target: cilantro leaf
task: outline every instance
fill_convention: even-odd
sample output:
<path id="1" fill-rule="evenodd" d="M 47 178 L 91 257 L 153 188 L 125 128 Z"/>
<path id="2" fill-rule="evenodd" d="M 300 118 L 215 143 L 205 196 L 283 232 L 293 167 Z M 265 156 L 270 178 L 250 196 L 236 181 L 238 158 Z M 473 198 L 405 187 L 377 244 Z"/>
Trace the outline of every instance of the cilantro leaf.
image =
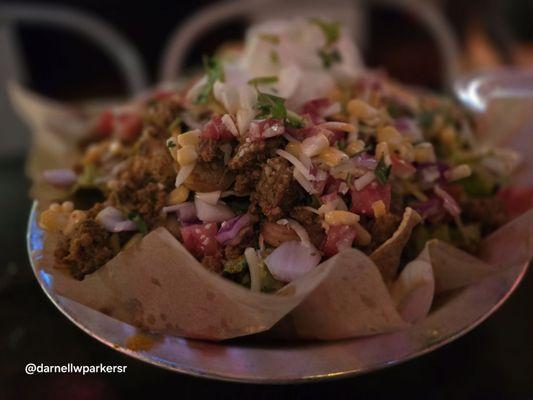
<path id="1" fill-rule="evenodd" d="M 136 224 L 138 229 L 140 233 L 144 235 L 148 232 L 148 228 L 146 223 L 139 213 L 135 211 L 133 211 L 128 214 L 128 219 L 132 221 Z"/>
<path id="2" fill-rule="evenodd" d="M 391 172 L 392 165 L 387 166 L 384 160 L 384 156 L 382 156 L 379 161 L 374 171 L 374 173 L 381 184 L 385 184 L 387 181 Z"/>
<path id="3" fill-rule="evenodd" d="M 261 119 L 270 117 L 271 118 L 280 120 L 284 120 L 287 115 L 287 111 L 285 107 L 285 99 L 274 95 L 261 92 L 258 91 L 257 106 L 259 113 L 257 117 Z"/>
<path id="4" fill-rule="evenodd" d="M 244 270 L 248 268 L 248 266 L 246 260 L 244 256 L 242 256 L 235 259 L 230 259 L 224 262 L 224 267 L 223 272 L 226 274 L 235 274 L 243 272 Z"/>
<path id="5" fill-rule="evenodd" d="M 330 46 L 338 40 L 340 36 L 340 24 L 337 22 L 331 22 L 323 20 L 318 18 L 315 18 L 310 21 L 318 26 L 322 31 L 326 39 L 326 46 Z"/>
<path id="6" fill-rule="evenodd" d="M 334 49 L 333 50 L 319 49 L 318 54 L 322 60 L 322 61 L 324 68 L 328 69 L 335 63 L 341 62 L 342 58 L 338 50 Z"/>
<path id="7" fill-rule="evenodd" d="M 296 113 L 292 111 L 288 110 L 285 122 L 289 127 L 298 129 L 303 127 L 304 125 L 304 121 L 302 117 Z"/>
<path id="8" fill-rule="evenodd" d="M 204 68 L 207 77 L 207 81 L 200 93 L 193 103 L 198 104 L 204 104 L 208 102 L 209 97 L 212 92 L 214 84 L 218 80 L 223 80 L 224 76 L 223 69 L 221 61 L 217 58 L 213 57 L 210 58 L 206 56 L 203 60 Z"/>
<path id="9" fill-rule="evenodd" d="M 167 140 L 166 144 L 167 148 L 171 149 L 172 148 L 176 147 L 176 144 L 172 138 L 171 138 Z"/>
<path id="10" fill-rule="evenodd" d="M 252 79 L 248 81 L 248 85 L 249 84 L 256 86 L 262 84 L 270 84 L 277 83 L 278 81 L 278 77 L 276 76 L 264 76 L 262 77 L 257 77 Z"/>

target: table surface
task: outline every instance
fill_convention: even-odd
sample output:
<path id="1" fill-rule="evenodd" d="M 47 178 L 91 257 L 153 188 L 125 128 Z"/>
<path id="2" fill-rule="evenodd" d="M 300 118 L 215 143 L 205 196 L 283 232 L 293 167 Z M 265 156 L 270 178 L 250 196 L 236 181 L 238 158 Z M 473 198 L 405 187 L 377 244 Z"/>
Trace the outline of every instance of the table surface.
<path id="1" fill-rule="evenodd" d="M 319 398 L 414 398 L 459 399 L 463 398 L 518 399 L 533 399 L 533 320 L 530 307 L 533 302 L 533 274 L 529 273 L 515 293 L 499 311 L 474 331 L 441 349 L 407 363 L 363 376 L 313 384 L 269 386 L 217 382 L 172 373 L 137 361 L 106 347 L 88 336 L 66 319 L 47 299 L 34 278 L 27 257 L 25 243 L 26 222 L 31 203 L 27 195 L 28 183 L 24 175 L 22 158 L 9 161 L 0 161 L 0 223 L 0 324 L 0 398 L 83 399 L 114 399 L 131 398 L 139 393 L 166 396 L 173 393 L 179 399 L 212 397 L 219 398 Z M 70 362 L 76 365 L 126 365 L 128 371 L 123 374 L 43 374 L 27 376 L 23 367 L 29 362 L 48 365 L 62 365 Z"/>

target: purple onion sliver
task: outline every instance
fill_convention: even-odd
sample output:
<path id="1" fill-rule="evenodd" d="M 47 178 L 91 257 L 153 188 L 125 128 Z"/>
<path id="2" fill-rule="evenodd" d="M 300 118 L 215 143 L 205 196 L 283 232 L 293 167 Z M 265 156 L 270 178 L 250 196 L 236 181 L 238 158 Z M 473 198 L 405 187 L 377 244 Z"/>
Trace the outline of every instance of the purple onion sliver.
<path id="1" fill-rule="evenodd" d="M 442 205 L 442 201 L 437 197 L 430 197 L 426 202 L 422 202 L 414 203 L 411 206 L 414 210 L 418 212 L 424 219 L 431 215 L 435 215 L 439 212 Z"/>
<path id="2" fill-rule="evenodd" d="M 137 225 L 134 221 L 129 220 L 125 220 L 116 223 L 111 231 L 116 232 L 136 231 L 138 230 L 138 226 Z"/>
<path id="3" fill-rule="evenodd" d="M 222 223 L 221 227 L 216 235 L 216 239 L 219 243 L 223 244 L 230 240 L 234 239 L 240 231 L 240 230 L 246 226 L 250 223 L 250 214 L 243 214 L 245 215 L 238 216 Z"/>
<path id="4" fill-rule="evenodd" d="M 362 153 L 355 156 L 351 159 L 354 164 L 358 167 L 365 168 L 373 170 L 375 169 L 378 163 L 378 161 L 372 156 L 367 153 Z"/>
<path id="5" fill-rule="evenodd" d="M 46 182 L 54 186 L 61 187 L 68 187 L 75 183 L 77 179 L 77 175 L 75 173 L 72 169 L 52 169 L 43 171 L 43 177 Z"/>
<path id="6" fill-rule="evenodd" d="M 413 122 L 411 119 L 404 117 L 400 118 L 399 118 L 394 121 L 394 125 L 397 130 L 401 132 L 409 131 L 413 126 Z"/>
<path id="7" fill-rule="evenodd" d="M 187 202 L 179 205 L 182 207 L 180 207 L 176 210 L 176 214 L 179 220 L 183 223 L 189 223 L 198 219 L 197 216 L 197 212 L 195 204 L 192 202 Z"/>

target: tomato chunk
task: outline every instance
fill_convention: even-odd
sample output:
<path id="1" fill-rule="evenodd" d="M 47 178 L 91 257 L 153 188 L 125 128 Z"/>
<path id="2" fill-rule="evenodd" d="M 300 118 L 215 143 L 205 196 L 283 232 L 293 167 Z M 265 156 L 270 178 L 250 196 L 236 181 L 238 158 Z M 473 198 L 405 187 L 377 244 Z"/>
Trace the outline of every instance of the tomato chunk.
<path id="1" fill-rule="evenodd" d="M 358 191 L 354 188 L 351 189 L 351 198 L 352 202 L 351 207 L 351 211 L 360 214 L 373 215 L 373 211 L 372 204 L 377 201 L 381 200 L 384 202 L 387 212 L 390 208 L 391 196 L 391 187 L 389 183 L 382 185 L 375 181 L 365 186 L 362 190 Z"/>
<path id="2" fill-rule="evenodd" d="M 533 187 L 508 187 L 503 189 L 498 192 L 497 197 L 504 203 L 504 207 L 511 217 L 515 217 L 525 212 L 530 209 L 533 205 Z"/>
<path id="3" fill-rule="evenodd" d="M 308 115 L 311 120 L 314 124 L 318 124 L 325 121 L 323 115 L 326 109 L 331 105 L 331 101 L 327 98 L 320 98 L 312 100 L 307 102 L 302 106 L 302 110 L 301 114 Z"/>
<path id="4" fill-rule="evenodd" d="M 352 226 L 346 225 L 339 225 L 335 226 L 330 226 L 327 232 L 326 237 L 322 246 L 322 250 L 328 258 L 338 253 L 343 250 L 351 247 L 354 240 L 356 236 L 356 231 Z"/>
<path id="5" fill-rule="evenodd" d="M 114 127 L 114 116 L 111 110 L 104 110 L 99 116 L 96 127 L 96 132 L 103 136 L 109 136 L 112 134 Z"/>
<path id="6" fill-rule="evenodd" d="M 213 223 L 208 223 L 204 224 L 199 224 L 187 226 L 180 229 L 184 246 L 195 256 L 199 258 L 206 256 L 210 256 L 217 255 L 219 251 L 219 245 L 215 237 L 217 233 L 217 224 Z"/>
<path id="7" fill-rule="evenodd" d="M 136 139 L 140 135 L 143 126 L 143 122 L 141 116 L 136 113 L 132 112 L 120 112 L 115 118 L 115 132 L 118 138 L 127 141 L 131 141 Z"/>
<path id="8" fill-rule="evenodd" d="M 392 165 L 392 172 L 394 175 L 404 179 L 408 178 L 412 176 L 416 173 L 416 168 L 410 163 L 393 153 L 390 157 Z"/>
<path id="9" fill-rule="evenodd" d="M 202 132 L 202 137 L 206 139 L 221 140 L 230 140 L 234 138 L 232 133 L 228 130 L 222 120 L 221 116 L 214 116 L 205 126 Z"/>

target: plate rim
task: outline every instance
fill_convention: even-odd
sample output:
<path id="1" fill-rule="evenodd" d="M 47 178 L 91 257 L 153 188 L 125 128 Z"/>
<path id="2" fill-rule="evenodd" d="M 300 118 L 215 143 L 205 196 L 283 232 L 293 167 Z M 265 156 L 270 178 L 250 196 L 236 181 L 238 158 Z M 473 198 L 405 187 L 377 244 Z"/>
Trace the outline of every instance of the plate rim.
<path id="1" fill-rule="evenodd" d="M 38 273 L 35 261 L 32 255 L 31 242 L 31 236 L 33 232 L 33 225 L 36 221 L 38 202 L 34 200 L 31 207 L 27 224 L 26 239 L 26 248 L 32 271 L 41 289 L 56 308 L 72 323 L 92 338 L 112 349 L 142 362 L 176 373 L 180 373 L 198 378 L 209 379 L 227 382 L 254 384 L 273 384 L 277 385 L 288 384 L 297 384 L 328 381 L 359 376 L 405 363 L 430 353 L 464 336 L 480 325 L 500 308 L 518 288 L 529 268 L 529 263 L 523 265 L 510 287 L 498 301 L 486 312 L 460 330 L 435 342 L 428 346 L 404 357 L 384 363 L 378 363 L 363 369 L 354 369 L 322 374 L 309 375 L 296 378 L 281 379 L 260 377 L 254 378 L 234 376 L 202 371 L 195 368 L 188 368 L 173 366 L 167 363 L 147 357 L 144 353 L 131 350 L 109 341 L 90 330 L 82 323 L 69 314 L 67 310 L 61 305 L 59 300 L 45 286 Z M 205 341 L 193 339 L 186 339 L 201 342 Z"/>

